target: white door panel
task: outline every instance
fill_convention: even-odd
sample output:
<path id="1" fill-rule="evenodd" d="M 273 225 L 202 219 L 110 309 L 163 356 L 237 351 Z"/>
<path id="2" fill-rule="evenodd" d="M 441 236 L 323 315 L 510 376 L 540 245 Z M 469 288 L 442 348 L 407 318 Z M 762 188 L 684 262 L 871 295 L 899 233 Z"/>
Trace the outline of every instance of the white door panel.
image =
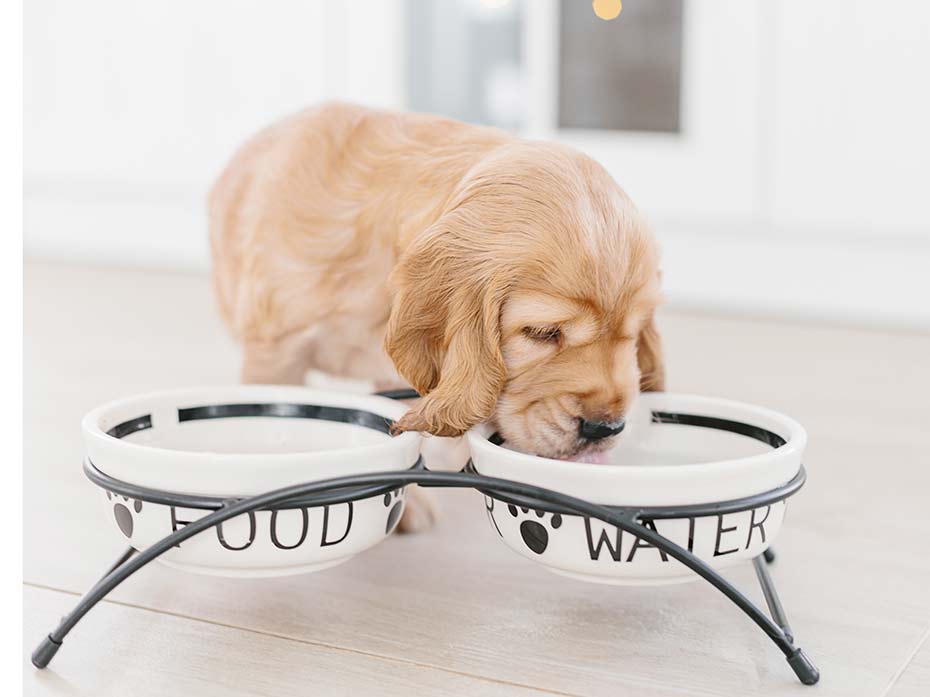
<path id="1" fill-rule="evenodd" d="M 777 146 L 773 152 L 774 213 L 779 224 L 818 230 L 821 235 L 842 234 L 930 238 L 930 44 L 930 3 L 894 0 L 877 4 L 863 0 L 822 0 L 816 3 L 795 0 L 779 3 L 777 57 L 777 109 L 773 121 Z"/>

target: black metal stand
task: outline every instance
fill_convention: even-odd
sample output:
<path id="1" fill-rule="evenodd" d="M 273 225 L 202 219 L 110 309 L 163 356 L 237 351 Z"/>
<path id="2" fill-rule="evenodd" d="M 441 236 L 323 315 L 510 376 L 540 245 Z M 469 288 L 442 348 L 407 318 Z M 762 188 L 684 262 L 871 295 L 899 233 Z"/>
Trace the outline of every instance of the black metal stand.
<path id="1" fill-rule="evenodd" d="M 595 504 L 541 487 L 477 474 L 469 463 L 461 473 L 427 471 L 421 458 L 410 470 L 356 475 L 290 486 L 254 496 L 237 499 L 187 495 L 141 487 L 111 478 L 86 461 L 83 467 L 90 481 L 113 493 L 151 503 L 213 511 L 198 520 L 189 523 L 139 553 L 130 547 L 32 653 L 32 663 L 38 668 L 45 668 L 60 648 L 65 637 L 83 616 L 129 576 L 182 542 L 231 518 L 259 510 L 274 510 L 320 506 L 363 499 L 414 483 L 426 487 L 468 487 L 505 502 L 544 511 L 589 517 L 617 527 L 662 550 L 713 585 L 759 626 L 780 650 L 801 682 L 809 686 L 818 682 L 820 673 L 794 641 L 794 636 L 766 565 L 775 559 L 771 548 L 752 560 L 771 618 L 700 558 L 655 531 L 653 520 L 723 515 L 753 509 L 781 501 L 796 493 L 807 479 L 803 466 L 791 481 L 771 491 L 741 499 L 698 505 L 666 507 L 611 507 Z M 269 416 L 347 420 L 386 431 L 389 424 L 383 417 L 309 405 L 284 405 L 286 409 L 269 405 L 217 405 L 185 410 L 185 419 L 248 416 Z M 653 412 L 654 421 L 730 430 L 777 447 L 784 442 L 775 434 L 754 426 L 694 415 Z M 142 428 L 151 428 L 151 416 L 144 416 L 116 426 L 109 435 L 120 438 Z M 402 389 L 378 393 L 396 400 L 417 398 L 416 391 Z"/>
<path id="2" fill-rule="evenodd" d="M 116 493 L 150 502 L 216 510 L 169 535 L 137 554 L 131 549 L 124 553 L 111 568 L 49 635 L 44 638 L 31 656 L 36 668 L 45 668 L 59 649 L 67 635 L 80 619 L 117 586 L 141 568 L 184 541 L 227 520 L 253 511 L 325 504 L 363 498 L 376 492 L 413 484 L 429 487 L 469 487 L 502 500 L 532 505 L 536 508 L 590 517 L 621 529 L 662 550 L 713 585 L 759 626 L 781 651 L 801 682 L 810 686 L 819 680 L 819 671 L 796 644 L 767 567 L 760 555 L 753 562 L 771 617 L 767 615 L 717 572 L 699 558 L 641 523 L 657 519 L 709 515 L 748 510 L 787 498 L 803 485 L 805 477 L 803 468 L 791 482 L 771 492 L 738 500 L 695 506 L 636 508 L 606 507 L 533 485 L 480 475 L 467 468 L 461 472 L 433 472 L 423 468 L 422 460 L 408 471 L 356 475 L 290 486 L 259 495 L 232 501 L 206 497 L 195 497 L 142 488 L 110 478 L 86 462 L 85 470 L 92 481 Z M 764 558 L 769 561 L 774 557 L 767 551 Z"/>

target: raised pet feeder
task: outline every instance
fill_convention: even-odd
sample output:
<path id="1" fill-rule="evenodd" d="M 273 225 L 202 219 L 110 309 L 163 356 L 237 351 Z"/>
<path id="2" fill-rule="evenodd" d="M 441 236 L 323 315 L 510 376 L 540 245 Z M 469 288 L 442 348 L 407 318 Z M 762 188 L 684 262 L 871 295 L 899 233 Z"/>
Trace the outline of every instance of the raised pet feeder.
<path id="1" fill-rule="evenodd" d="M 806 438 L 799 424 L 773 411 L 722 400 L 662 393 L 642 395 L 632 420 L 637 425 L 612 453 L 615 463 L 596 465 L 539 458 L 507 449 L 486 426 L 467 434 L 472 459 L 462 472 L 429 472 L 419 455 L 418 434 L 389 435 L 389 427 L 406 407 L 382 396 L 362 396 L 283 387 L 244 386 L 162 392 L 111 403 L 89 413 L 83 423 L 87 453 L 84 472 L 99 487 L 110 523 L 131 546 L 36 649 L 31 660 L 38 669 L 47 666 L 74 625 L 116 586 L 154 559 L 184 570 L 227 576 L 273 576 L 321 570 L 347 560 L 391 534 L 402 512 L 406 485 L 475 488 L 483 493 L 490 522 L 508 546 L 558 573 L 594 582 L 644 585 L 705 579 L 732 600 L 780 649 L 802 683 L 816 684 L 820 673 L 797 646 L 766 566 L 789 498 L 802 487 L 806 476 L 800 461 Z M 716 569 L 744 561 L 754 565 L 771 617 L 722 577 Z M 411 390 L 383 393 L 394 398 L 415 397 Z"/>

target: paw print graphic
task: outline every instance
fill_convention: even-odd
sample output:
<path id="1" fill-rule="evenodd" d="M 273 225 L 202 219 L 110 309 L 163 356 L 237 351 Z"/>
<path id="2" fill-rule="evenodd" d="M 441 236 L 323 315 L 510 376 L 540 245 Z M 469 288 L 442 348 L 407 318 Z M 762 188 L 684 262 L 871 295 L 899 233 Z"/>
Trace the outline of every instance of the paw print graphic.
<path id="1" fill-rule="evenodd" d="M 133 511 L 137 514 L 141 512 L 143 505 L 142 501 L 115 494 L 111 492 L 107 491 L 108 500 L 114 502 L 113 509 L 114 518 L 123 534 L 128 538 L 132 537 L 134 526 L 134 518 Z"/>
<path id="2" fill-rule="evenodd" d="M 528 517 L 520 523 L 520 534 L 527 547 L 536 554 L 543 554 L 549 545 L 549 532 L 545 524 L 547 513 L 543 511 L 534 510 L 536 520 L 529 517 L 530 509 L 524 507 L 518 509 L 514 504 L 508 504 L 508 511 L 515 519 L 524 515 Z M 552 513 L 548 521 L 549 526 L 554 530 L 560 528 L 563 522 L 562 517 L 559 513 Z"/>
<path id="3" fill-rule="evenodd" d="M 405 489 L 399 489 L 386 493 L 383 498 L 383 503 L 386 508 L 390 508 L 385 527 L 385 533 L 390 534 L 397 524 L 403 511 L 405 498 Z"/>

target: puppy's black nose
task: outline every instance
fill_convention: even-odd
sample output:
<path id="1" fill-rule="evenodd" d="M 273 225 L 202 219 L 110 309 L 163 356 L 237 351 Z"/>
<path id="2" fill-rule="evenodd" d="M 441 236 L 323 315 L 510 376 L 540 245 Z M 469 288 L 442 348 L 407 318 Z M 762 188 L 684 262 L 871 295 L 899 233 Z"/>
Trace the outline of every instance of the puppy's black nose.
<path id="1" fill-rule="evenodd" d="M 625 426 L 625 419 L 620 419 L 613 421 L 591 421 L 584 419 L 580 419 L 579 434 L 582 439 L 593 441 L 599 440 L 621 433 Z"/>

